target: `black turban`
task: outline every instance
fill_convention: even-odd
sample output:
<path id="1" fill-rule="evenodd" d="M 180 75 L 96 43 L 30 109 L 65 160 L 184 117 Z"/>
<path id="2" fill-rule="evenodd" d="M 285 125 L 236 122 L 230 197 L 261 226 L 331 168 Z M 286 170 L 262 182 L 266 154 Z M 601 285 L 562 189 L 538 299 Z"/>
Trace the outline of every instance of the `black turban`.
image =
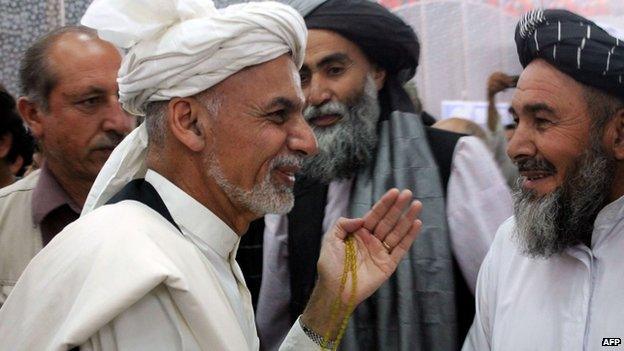
<path id="1" fill-rule="evenodd" d="M 323 29 L 336 32 L 357 45 L 371 61 L 387 71 L 389 75 L 395 76 L 400 83 L 405 83 L 414 76 L 418 62 L 420 48 L 418 40 L 412 28 L 399 18 L 381 5 L 367 0 L 328 0 L 317 7 L 304 17 L 308 29 Z"/>
<path id="2" fill-rule="evenodd" d="M 539 58 L 543 59 L 581 83 L 597 88 L 620 97 L 624 97 L 624 42 L 612 36 L 593 22 L 566 10 L 556 10 L 533 10 L 523 16 L 516 27 L 515 38 L 520 62 L 524 68 L 534 59 Z"/>

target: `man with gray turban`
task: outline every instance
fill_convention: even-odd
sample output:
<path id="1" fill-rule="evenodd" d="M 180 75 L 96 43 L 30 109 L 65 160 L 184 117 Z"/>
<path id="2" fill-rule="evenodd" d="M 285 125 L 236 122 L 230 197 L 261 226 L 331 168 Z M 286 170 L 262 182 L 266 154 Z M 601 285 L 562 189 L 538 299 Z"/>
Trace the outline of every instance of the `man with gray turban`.
<path id="1" fill-rule="evenodd" d="M 128 136 L 114 151 L 97 178 L 84 207 L 82 217 L 59 234 L 32 260 L 0 311 L 0 350 L 259 350 L 250 295 L 235 259 L 238 242 L 251 221 L 267 213 L 286 213 L 293 205 L 292 187 L 303 158 L 317 152 L 314 135 L 302 116 L 304 100 L 299 83 L 298 68 L 302 65 L 307 33 L 302 17 L 289 6 L 272 2 L 249 3 L 217 10 L 210 0 L 95 0 L 81 22 L 98 30 L 99 35 L 127 51 L 118 74 L 119 100 L 128 112 L 146 115 L 145 123 Z M 333 303 L 358 304 L 377 289 L 392 274 L 419 232 L 421 223 L 417 218 L 421 204 L 411 200 L 411 192 L 391 189 L 361 218 L 339 220 L 328 232 L 319 263 L 319 281 L 313 297 L 281 347 L 288 350 L 314 350 L 331 345 L 340 332 L 341 322 L 351 311 L 332 308 Z M 340 283 L 345 265 L 358 280 L 354 290 L 343 291 Z M 381 236 L 373 230 L 381 220 L 392 228 Z M 349 238 L 354 238 L 355 247 L 344 243 Z M 392 241 L 392 246 L 384 246 L 381 240 Z"/>
<path id="2" fill-rule="evenodd" d="M 624 264 L 624 43 L 591 21 L 565 10 L 535 10 L 524 15 L 516 27 L 517 51 L 524 69 L 519 79 L 510 110 L 518 126 L 508 146 L 508 154 L 518 166 L 522 182 L 514 194 L 515 215 L 501 226 L 480 271 L 477 286 L 475 320 L 463 350 L 602 350 L 604 346 L 618 346 L 624 333 L 624 281 L 622 277 Z"/>
<path id="3" fill-rule="evenodd" d="M 479 267 L 498 227 L 512 212 L 511 193 L 485 145 L 476 138 L 425 127 L 402 86 L 415 75 L 419 57 L 420 44 L 412 28 L 381 5 L 367 0 L 295 1 L 291 3 L 301 10 L 310 33 L 304 64 L 300 72 L 303 90 L 309 105 L 304 114 L 317 136 L 320 152 L 305 162 L 301 177 L 295 185 L 295 206 L 287 216 L 269 215 L 243 239 L 263 238 L 264 254 L 251 255 L 253 245 L 239 251 L 238 259 L 253 292 L 254 277 L 258 286 L 257 321 L 261 342 L 270 350 L 275 350 L 310 298 L 317 276 L 316 261 L 319 256 L 323 234 L 341 216 L 360 216 L 368 210 L 376 198 L 392 187 L 409 188 L 423 204 L 423 232 L 408 256 L 388 283 L 356 310 L 347 330 L 343 347 L 347 350 L 453 350 L 459 347 L 474 317 L 473 291 Z"/>

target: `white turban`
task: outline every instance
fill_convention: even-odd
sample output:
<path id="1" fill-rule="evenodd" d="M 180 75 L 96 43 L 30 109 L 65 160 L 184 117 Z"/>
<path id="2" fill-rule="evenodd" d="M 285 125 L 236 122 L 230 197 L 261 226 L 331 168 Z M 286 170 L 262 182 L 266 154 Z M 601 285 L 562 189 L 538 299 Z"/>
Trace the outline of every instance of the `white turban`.
<path id="1" fill-rule="evenodd" d="M 169 100 L 175 97 L 192 96 L 213 86 L 246 67 L 263 63 L 290 52 L 296 65 L 301 68 L 304 56 L 307 32 L 303 18 L 291 7 L 275 2 L 254 2 L 234 5 L 218 10 L 211 0 L 95 0 L 86 11 L 81 23 L 97 30 L 100 37 L 127 51 L 118 74 L 119 98 L 125 110 L 136 115 L 143 115 L 145 106 L 148 102 Z M 144 176 L 146 170 L 145 161 L 147 142 L 147 132 L 143 124 L 125 138 L 113 152 L 98 176 L 88 196 L 83 210 L 83 214 L 103 204 L 131 180 Z"/>

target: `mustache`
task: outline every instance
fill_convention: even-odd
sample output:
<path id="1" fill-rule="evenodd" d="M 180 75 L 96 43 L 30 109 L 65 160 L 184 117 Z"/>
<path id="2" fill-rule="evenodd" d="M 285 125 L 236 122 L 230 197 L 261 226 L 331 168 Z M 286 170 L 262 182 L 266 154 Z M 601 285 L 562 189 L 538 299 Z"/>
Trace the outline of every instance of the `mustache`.
<path id="1" fill-rule="evenodd" d="M 94 140 L 92 145 L 92 149 L 112 149 L 116 147 L 125 138 L 124 134 L 117 133 L 117 132 L 110 131 L 105 133 L 101 134 Z"/>
<path id="2" fill-rule="evenodd" d="M 296 167 L 298 170 L 302 167 L 304 156 L 300 155 L 292 154 L 283 154 L 285 155 L 280 155 L 274 158 L 271 162 L 271 169 L 282 167 Z"/>
<path id="3" fill-rule="evenodd" d="M 526 157 L 521 159 L 514 161 L 520 172 L 527 171 L 542 171 L 551 173 L 555 173 L 556 169 L 554 165 L 545 159 L 542 158 Z"/>
<path id="4" fill-rule="evenodd" d="M 339 115 L 343 118 L 349 115 L 349 108 L 344 104 L 340 102 L 336 101 L 330 101 L 321 105 L 315 106 L 309 105 L 311 106 L 306 107 L 303 114 L 306 121 L 309 121 L 314 118 L 326 115 L 333 115 L 331 114 Z"/>

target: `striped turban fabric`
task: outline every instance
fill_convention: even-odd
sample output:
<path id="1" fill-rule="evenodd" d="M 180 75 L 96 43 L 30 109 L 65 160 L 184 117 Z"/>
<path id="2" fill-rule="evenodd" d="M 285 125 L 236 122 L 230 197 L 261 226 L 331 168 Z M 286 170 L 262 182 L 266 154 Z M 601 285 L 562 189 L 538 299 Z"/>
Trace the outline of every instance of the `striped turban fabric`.
<path id="1" fill-rule="evenodd" d="M 613 36 L 592 21 L 565 10 L 551 9 L 553 10 L 536 10 L 526 13 L 521 19 L 516 27 L 515 38 L 520 63 L 525 68 L 533 59 L 540 58 L 544 59 L 563 72 L 580 82 L 618 96 L 624 97 L 624 42 L 619 38 Z"/>

